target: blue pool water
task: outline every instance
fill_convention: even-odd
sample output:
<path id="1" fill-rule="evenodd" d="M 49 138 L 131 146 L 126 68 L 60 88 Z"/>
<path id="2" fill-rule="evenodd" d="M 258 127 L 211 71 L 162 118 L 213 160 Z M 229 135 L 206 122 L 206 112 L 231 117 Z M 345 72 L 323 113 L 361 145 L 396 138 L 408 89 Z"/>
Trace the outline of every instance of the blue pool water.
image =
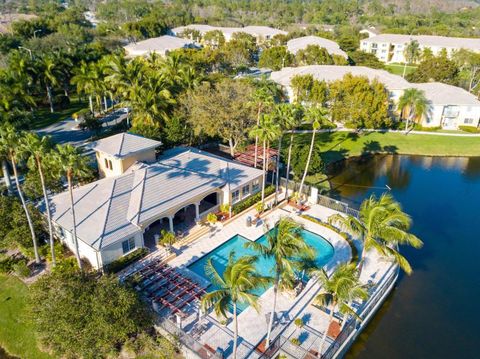
<path id="1" fill-rule="evenodd" d="M 226 242 L 192 264 L 187 268 L 207 280 L 211 279 L 205 274 L 205 266 L 208 259 L 212 259 L 212 263 L 216 270 L 222 275 L 227 265 L 230 252 L 234 250 L 236 258 L 247 255 L 259 255 L 254 250 L 243 247 L 249 240 L 239 235 L 236 235 Z M 320 267 L 324 265 L 333 257 L 334 251 L 332 245 L 321 236 L 309 231 L 303 230 L 302 235 L 307 244 L 314 248 L 316 252 L 316 264 Z M 259 274 L 267 276 L 273 276 L 272 270 L 274 265 L 273 259 L 267 259 L 260 256 L 256 263 L 256 267 Z M 264 244 L 268 241 L 265 235 L 264 235 L 257 239 L 257 242 Z M 254 293 L 260 296 L 267 290 L 259 287 Z M 215 285 L 211 284 L 208 289 L 210 291 L 218 289 Z M 238 309 L 241 311 L 245 309 L 245 306 L 240 305 Z"/>

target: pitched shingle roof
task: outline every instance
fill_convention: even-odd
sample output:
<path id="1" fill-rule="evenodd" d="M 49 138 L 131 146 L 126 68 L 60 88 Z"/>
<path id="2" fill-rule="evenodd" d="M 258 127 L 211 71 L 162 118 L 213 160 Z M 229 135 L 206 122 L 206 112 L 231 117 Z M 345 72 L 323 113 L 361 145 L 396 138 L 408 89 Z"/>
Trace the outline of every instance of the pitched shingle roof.
<path id="1" fill-rule="evenodd" d="M 284 86 L 290 86 L 290 82 L 293 77 L 297 75 L 312 75 L 315 79 L 330 82 L 342 79 L 345 75 L 349 73 L 355 76 L 366 76 L 371 81 L 375 79 L 382 83 L 390 90 L 403 89 L 411 87 L 411 84 L 400 76 L 394 75 L 384 70 L 379 70 L 361 66 L 345 66 L 323 65 L 310 65 L 312 66 L 290 67 L 286 67 L 279 71 L 272 72 L 271 77 L 272 80 Z"/>
<path id="2" fill-rule="evenodd" d="M 307 46 L 312 45 L 317 45 L 326 49 L 329 54 L 333 54 L 341 56 L 348 59 L 348 55 L 344 51 L 340 49 L 339 45 L 335 42 L 321 37 L 315 36 L 305 36 L 298 38 L 292 39 L 287 42 L 287 47 L 289 52 L 296 54 L 300 50 L 307 48 Z"/>
<path id="3" fill-rule="evenodd" d="M 364 42 L 383 43 L 406 44 L 415 39 L 421 46 L 430 47 L 452 48 L 455 49 L 463 48 L 475 51 L 480 51 L 480 38 L 468 38 L 448 37 L 442 36 L 420 35 L 385 34 L 380 34 L 360 41 Z"/>
<path id="4" fill-rule="evenodd" d="M 149 139 L 129 133 L 121 133 L 116 135 L 115 135 L 96 141 L 91 147 L 96 150 L 119 158 L 128 156 L 136 153 L 161 146 L 161 142 Z"/>
<path id="5" fill-rule="evenodd" d="M 480 106 L 480 101 L 472 94 L 461 88 L 436 82 L 426 83 L 410 83 L 400 76 L 392 74 L 383 70 L 379 70 L 361 66 L 340 66 L 318 65 L 311 65 L 313 66 L 291 67 L 282 68 L 284 69 L 271 73 L 271 79 L 283 86 L 290 86 L 291 79 L 297 75 L 304 75 L 311 74 L 315 79 L 322 80 L 329 82 L 341 79 L 348 73 L 357 76 L 365 76 L 371 80 L 375 79 L 382 83 L 389 91 L 400 90 L 404 90 L 410 88 L 417 88 L 424 91 L 426 97 L 434 105 L 457 105 Z"/>
<path id="6" fill-rule="evenodd" d="M 233 35 L 233 33 L 237 33 L 241 32 L 250 34 L 254 36 L 272 37 L 278 34 L 282 34 L 286 35 L 288 32 L 267 26 L 257 26 L 235 27 L 225 27 L 215 26 L 200 24 L 189 24 L 191 25 L 182 26 L 174 28 L 171 30 L 173 34 L 178 35 L 185 31 L 187 29 L 196 30 L 203 34 L 204 34 L 210 31 L 218 30 L 225 34 Z"/>
<path id="7" fill-rule="evenodd" d="M 168 51 L 194 46 L 194 42 L 190 40 L 168 35 L 164 35 L 159 37 L 153 38 L 138 42 L 129 44 L 124 47 L 128 54 L 132 56 L 140 56 L 147 55 L 151 53 L 155 52 L 159 54 L 164 54 Z"/>

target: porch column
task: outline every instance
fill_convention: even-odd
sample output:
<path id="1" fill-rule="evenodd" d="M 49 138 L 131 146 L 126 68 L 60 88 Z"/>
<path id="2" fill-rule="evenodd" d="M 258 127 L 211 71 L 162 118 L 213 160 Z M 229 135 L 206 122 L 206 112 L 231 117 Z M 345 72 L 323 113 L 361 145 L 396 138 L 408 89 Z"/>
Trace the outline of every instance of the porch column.
<path id="1" fill-rule="evenodd" d="M 174 216 L 168 216 L 169 224 L 170 232 L 174 233 L 173 217 Z"/>
<path id="2" fill-rule="evenodd" d="M 199 212 L 200 208 L 200 204 L 199 202 L 194 204 L 195 206 L 195 221 L 198 222 L 200 221 L 200 214 Z"/>

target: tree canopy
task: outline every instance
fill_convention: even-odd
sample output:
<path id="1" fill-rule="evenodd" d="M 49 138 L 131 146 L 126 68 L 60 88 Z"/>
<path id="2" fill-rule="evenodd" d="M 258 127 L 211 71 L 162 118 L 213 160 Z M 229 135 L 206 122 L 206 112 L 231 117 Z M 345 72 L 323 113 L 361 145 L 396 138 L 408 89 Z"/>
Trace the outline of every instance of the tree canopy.
<path id="1" fill-rule="evenodd" d="M 152 316 L 134 290 L 121 285 L 116 277 L 105 275 L 98 279 L 93 275 L 88 275 L 70 271 L 58 271 L 42 276 L 30 289 L 30 309 L 35 327 L 42 345 L 52 351 L 57 355 L 66 357 L 103 358 L 107 357 L 113 353 L 118 353 L 122 345 L 134 334 L 142 331 L 152 326 Z"/>
<path id="2" fill-rule="evenodd" d="M 345 126 L 352 128 L 385 128 L 390 126 L 392 122 L 391 118 L 388 116 L 389 100 L 388 92 L 382 84 L 375 80 L 371 82 L 365 77 L 348 74 L 344 76 L 345 77 L 330 84 L 330 96 L 332 119 L 345 124 Z"/>

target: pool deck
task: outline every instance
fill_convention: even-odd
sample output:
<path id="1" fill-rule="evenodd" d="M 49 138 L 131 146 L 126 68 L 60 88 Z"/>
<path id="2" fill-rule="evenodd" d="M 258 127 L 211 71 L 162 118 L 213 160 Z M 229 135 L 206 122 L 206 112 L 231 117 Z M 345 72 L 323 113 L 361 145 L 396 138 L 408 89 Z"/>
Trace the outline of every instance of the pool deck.
<path id="1" fill-rule="evenodd" d="M 186 267 L 233 237 L 238 234 L 253 242 L 265 233 L 266 224 L 270 229 L 279 218 L 288 216 L 303 224 L 304 228 L 322 236 L 334 247 L 334 254 L 331 260 L 324 267 L 329 273 L 339 264 L 349 261 L 351 257 L 351 249 L 349 244 L 335 232 L 327 228 L 302 218 L 295 214 L 291 206 L 275 210 L 267 215 L 262 222 L 250 227 L 246 227 L 246 218 L 254 215 L 255 211 L 248 212 L 225 226 L 219 226 L 216 230 L 201 238 L 186 248 L 181 249 L 179 255 L 168 263 L 187 271 Z M 254 358 L 258 356 L 254 349 L 266 336 L 268 325 L 267 317 L 271 310 L 270 306 L 273 301 L 273 288 L 269 288 L 259 299 L 260 309 L 259 314 L 251 306 L 244 310 L 238 317 L 239 327 L 239 339 L 238 356 Z M 277 312 L 282 324 L 277 325 L 272 336 L 284 329 L 294 319 L 305 314 L 303 313 L 320 289 L 318 284 L 310 281 L 304 290 L 296 298 L 284 293 L 279 294 L 277 301 Z M 200 341 L 215 349 L 220 348 L 227 357 L 231 352 L 233 344 L 233 322 L 231 321 L 225 326 L 220 324 L 220 320 L 212 313 L 203 320 L 208 323 L 208 330 L 200 336 Z M 312 318 L 311 324 L 316 328 L 323 328 L 316 322 L 327 321 L 328 317 L 324 312 L 318 321 L 315 314 Z M 335 212 L 321 207 L 318 211 L 324 219 Z"/>
<path id="2" fill-rule="evenodd" d="M 265 233 L 266 226 L 271 228 L 280 217 L 290 216 L 303 225 L 305 229 L 321 235 L 334 247 L 334 255 L 324 268 L 330 274 L 337 265 L 351 260 L 351 247 L 345 239 L 333 230 L 298 216 L 292 207 L 286 206 L 272 211 L 258 224 L 247 228 L 246 221 L 248 216 L 254 218 L 255 210 L 245 213 L 226 225 L 219 224 L 207 234 L 193 242 L 175 250 L 177 256 L 169 261 L 169 265 L 176 267 L 205 285 L 209 282 L 192 272 L 187 267 L 236 235 L 240 235 L 253 242 Z M 311 279 L 300 294 L 296 295 L 280 292 L 277 299 L 277 314 L 278 320 L 272 332 L 272 339 L 281 333 L 283 337 L 300 339 L 300 349 L 304 352 L 317 351 L 322 335 L 329 325 L 327 313 L 312 304 L 315 297 L 321 290 L 321 286 Z M 268 328 L 268 318 L 273 300 L 273 288 L 269 288 L 259 299 L 260 308 L 259 312 L 250 306 L 238 315 L 238 358 L 258 358 L 260 353 L 254 349 L 265 339 Z M 223 353 L 224 358 L 231 357 L 233 346 L 233 320 L 228 320 L 226 325 L 212 312 L 202 317 L 201 321 L 206 329 L 195 339 L 204 345 Z M 367 254 L 361 277 L 362 282 L 373 284 L 381 280 L 390 266 L 390 263 L 382 259 L 375 252 Z M 340 212 L 318 205 L 314 205 L 304 213 L 325 221 L 332 215 Z M 199 321 L 199 307 L 192 309 L 190 316 L 182 320 L 182 327 L 184 331 L 191 334 L 192 329 Z M 293 322 L 296 318 L 302 318 L 305 323 L 304 328 L 297 328 Z M 323 351 L 328 349 L 333 340 L 329 337 Z M 356 247 L 361 244 L 356 240 Z"/>

